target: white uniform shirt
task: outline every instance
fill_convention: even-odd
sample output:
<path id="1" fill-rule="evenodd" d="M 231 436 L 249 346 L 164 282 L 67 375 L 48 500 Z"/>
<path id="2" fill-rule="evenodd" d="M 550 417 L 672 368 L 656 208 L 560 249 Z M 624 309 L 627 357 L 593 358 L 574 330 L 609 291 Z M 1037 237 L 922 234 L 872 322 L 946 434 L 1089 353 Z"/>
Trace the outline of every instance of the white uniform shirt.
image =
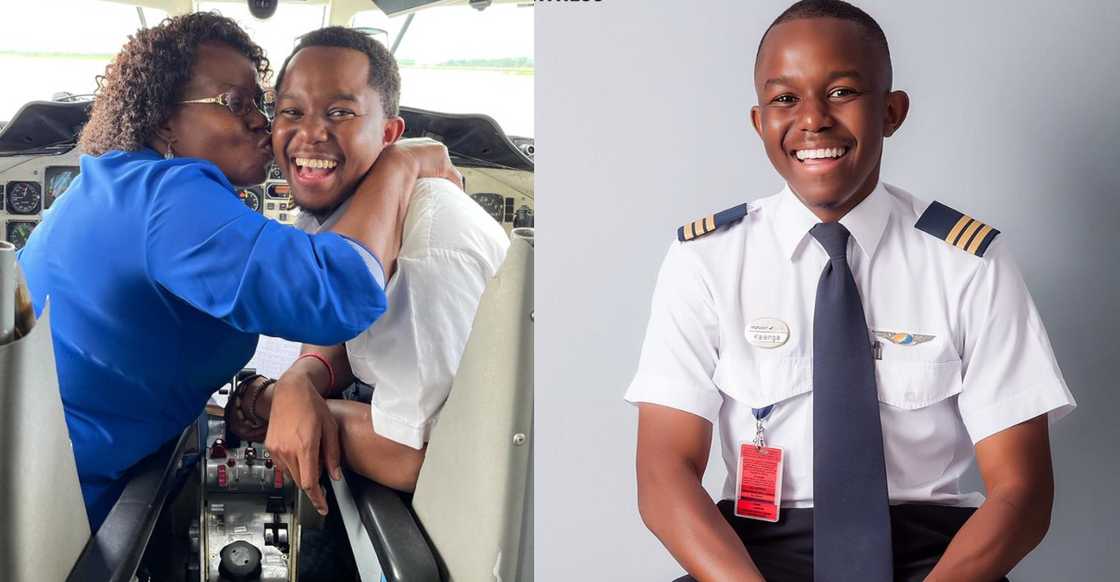
<path id="1" fill-rule="evenodd" d="M 850 232 L 848 258 L 871 330 L 933 335 L 929 341 L 902 346 L 881 339 L 881 359 L 875 362 L 890 503 L 920 502 L 977 507 L 984 496 L 960 491 L 959 480 L 973 459 L 976 441 L 1046 412 L 1054 422 L 1076 405 L 1061 375 L 1037 311 L 1000 234 L 981 258 L 965 252 L 913 227 L 928 204 L 895 187 L 881 184 L 840 221 Z M 637 373 L 626 395 L 627 401 L 655 403 L 692 413 L 719 425 L 723 458 L 729 471 L 722 496 L 734 500 L 739 443 L 755 438 L 755 420 L 750 409 L 776 405 L 765 422 L 766 444 L 786 449 L 781 504 L 789 508 L 813 506 L 813 317 L 817 283 L 829 257 L 808 231 L 820 220 L 788 189 L 755 202 L 744 220 L 689 242 L 674 242 L 661 268 L 652 302 L 651 315 Z M 747 341 L 748 324 L 762 317 L 785 321 L 791 333 L 784 346 L 763 349 Z"/>
<path id="2" fill-rule="evenodd" d="M 374 387 L 371 405 L 374 430 L 381 436 L 417 449 L 423 446 L 449 391 L 467 341 L 482 292 L 503 261 L 510 241 L 503 228 L 474 201 L 446 179 L 420 179 L 415 186 L 406 216 L 402 244 L 395 271 L 386 288 L 388 311 L 367 330 L 345 344 L 354 377 Z M 341 216 L 350 201 L 346 202 L 320 225 L 310 214 L 302 213 L 295 224 L 303 230 L 313 232 L 331 227 Z"/>

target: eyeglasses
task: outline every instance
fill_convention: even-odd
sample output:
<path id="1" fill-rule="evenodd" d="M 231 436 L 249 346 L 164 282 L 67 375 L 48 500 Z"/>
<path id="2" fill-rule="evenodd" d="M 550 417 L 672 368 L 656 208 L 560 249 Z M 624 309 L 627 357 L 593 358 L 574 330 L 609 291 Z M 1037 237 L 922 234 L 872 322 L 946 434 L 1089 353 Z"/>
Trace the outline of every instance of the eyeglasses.
<path id="1" fill-rule="evenodd" d="M 266 89 L 258 87 L 253 91 L 240 87 L 234 87 L 229 90 L 214 97 L 182 101 L 178 104 L 217 104 L 225 107 L 236 116 L 243 117 L 255 110 L 269 120 L 274 117 L 276 97 L 275 92 L 271 89 Z"/>

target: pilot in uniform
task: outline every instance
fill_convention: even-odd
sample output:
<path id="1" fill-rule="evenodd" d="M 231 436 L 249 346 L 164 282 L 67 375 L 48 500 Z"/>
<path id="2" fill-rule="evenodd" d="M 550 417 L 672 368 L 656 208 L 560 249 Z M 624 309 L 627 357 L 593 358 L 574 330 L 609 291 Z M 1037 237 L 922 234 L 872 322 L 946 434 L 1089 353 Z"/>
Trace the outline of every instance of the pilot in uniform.
<path id="1" fill-rule="evenodd" d="M 814 309 L 823 300 L 818 287 L 830 262 L 846 259 L 862 305 L 871 352 L 866 372 L 876 385 L 868 393 L 881 424 L 881 462 L 874 444 L 828 455 L 845 459 L 872 457 L 884 471 L 895 538 L 895 563 L 911 549 L 898 547 L 900 534 L 913 533 L 913 545 L 940 544 L 940 551 L 984 498 L 980 493 L 961 490 L 959 481 L 974 459 L 974 445 L 990 435 L 1046 413 L 1052 423 L 1076 406 L 1058 367 L 1041 320 L 1016 265 L 997 230 L 941 204 L 925 202 L 900 189 L 880 182 L 869 196 L 839 220 L 843 233 L 830 252 L 814 228 L 824 224 L 789 190 L 712 215 L 681 227 L 660 269 L 637 373 L 625 396 L 630 403 L 652 403 L 684 411 L 718 424 L 727 474 L 719 506 L 767 579 L 798 579 L 813 568 L 812 511 L 789 510 L 814 507 L 814 429 L 814 396 L 841 370 L 814 377 Z M 761 426 L 765 445 L 783 448 L 780 488 L 781 522 L 772 524 L 733 517 L 742 444 L 753 442 Z M 866 424 L 848 415 L 846 396 L 818 410 L 817 419 L 841 424 L 840 436 Z M 797 539 L 799 560 L 770 558 L 765 541 L 774 537 L 779 527 Z M 818 500 L 826 482 L 818 476 Z M 862 329 L 851 343 L 862 342 Z"/>

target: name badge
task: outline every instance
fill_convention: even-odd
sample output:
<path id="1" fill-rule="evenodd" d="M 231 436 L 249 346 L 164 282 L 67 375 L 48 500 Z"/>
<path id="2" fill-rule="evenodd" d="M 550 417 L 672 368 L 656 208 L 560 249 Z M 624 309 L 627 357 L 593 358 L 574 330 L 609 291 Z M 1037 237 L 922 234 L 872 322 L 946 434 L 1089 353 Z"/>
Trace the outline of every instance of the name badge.
<path id="1" fill-rule="evenodd" d="M 783 450 L 779 448 L 766 446 L 760 447 L 754 442 L 741 442 L 738 471 L 738 491 L 735 506 L 735 516 L 769 522 L 778 522 L 780 509 L 784 455 Z"/>
<path id="2" fill-rule="evenodd" d="M 759 347 L 769 349 L 776 348 L 786 343 L 791 335 L 788 325 L 783 321 L 773 318 L 760 318 L 752 321 L 748 326 L 746 332 L 747 339 L 750 344 Z"/>

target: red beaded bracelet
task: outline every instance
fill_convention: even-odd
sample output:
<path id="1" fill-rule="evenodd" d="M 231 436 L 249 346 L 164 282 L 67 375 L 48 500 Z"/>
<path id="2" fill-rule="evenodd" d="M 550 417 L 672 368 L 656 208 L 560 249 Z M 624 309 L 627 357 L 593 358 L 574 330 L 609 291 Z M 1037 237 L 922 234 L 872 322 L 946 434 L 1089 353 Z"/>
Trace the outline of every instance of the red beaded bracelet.
<path id="1" fill-rule="evenodd" d="M 335 387 L 335 374 L 333 368 L 325 357 L 321 354 L 317 352 L 308 352 L 300 355 L 296 361 L 304 358 L 311 357 L 316 359 L 322 363 L 327 369 L 329 376 L 329 383 L 327 389 L 327 393 Z"/>

